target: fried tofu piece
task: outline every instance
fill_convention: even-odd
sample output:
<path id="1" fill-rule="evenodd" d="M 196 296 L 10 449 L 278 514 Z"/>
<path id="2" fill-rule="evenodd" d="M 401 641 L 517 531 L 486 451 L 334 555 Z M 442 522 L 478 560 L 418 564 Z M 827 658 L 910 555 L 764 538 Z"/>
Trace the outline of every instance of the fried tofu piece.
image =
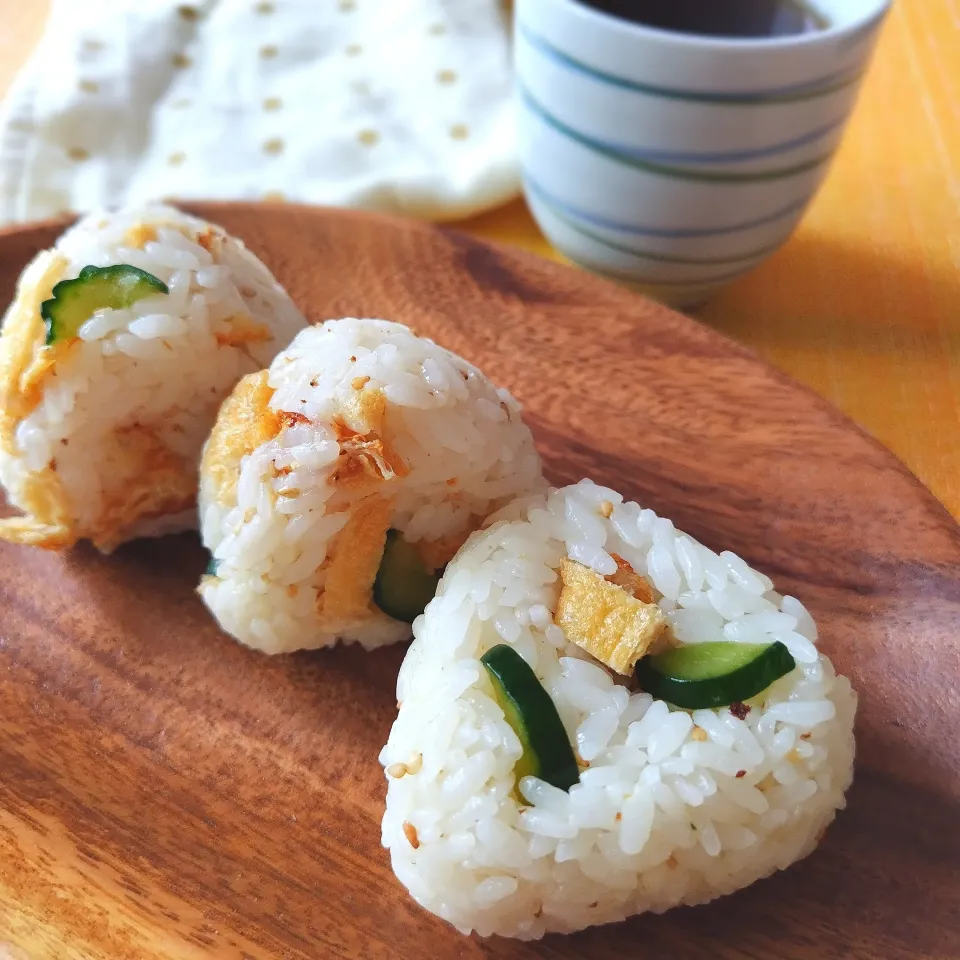
<path id="1" fill-rule="evenodd" d="M 124 236 L 124 240 L 127 246 L 138 249 L 143 249 L 148 242 L 155 242 L 158 238 L 157 228 L 154 225 L 140 223 L 133 226 L 127 230 Z"/>
<path id="2" fill-rule="evenodd" d="M 0 338 L 0 447 L 10 456 L 17 456 L 16 431 L 19 422 L 34 410 L 42 398 L 44 382 L 54 373 L 56 364 L 71 350 L 72 342 L 47 348 L 45 326 L 40 314 L 40 304 L 52 296 L 52 287 L 64 278 L 68 260 L 56 251 L 46 251 L 35 258 L 20 280 L 16 298 L 3 322 L 3 334 Z M 78 539 L 69 500 L 52 464 L 27 476 L 17 494 L 17 503 L 27 516 L 0 519 L 0 539 L 52 549 L 68 547 Z"/>
<path id="3" fill-rule="evenodd" d="M 189 510 L 196 499 L 196 469 L 194 463 L 174 453 L 152 429 L 139 424 L 134 424 L 115 431 L 116 443 L 111 453 L 110 486 L 105 492 L 99 516 L 93 529 L 85 532 L 101 552 L 109 552 L 130 536 L 134 528 L 145 521 Z"/>
<path id="4" fill-rule="evenodd" d="M 238 347 L 253 343 L 261 343 L 273 339 L 273 334 L 267 326 L 254 320 L 249 316 L 244 314 L 235 314 L 223 322 L 228 325 L 223 329 L 217 330 L 214 335 L 219 345 Z"/>
<path id="5" fill-rule="evenodd" d="M 635 572 L 631 565 L 617 554 L 610 554 L 618 566 L 616 573 L 606 576 L 605 580 L 622 588 L 634 597 L 644 603 L 650 604 L 654 603 L 654 594 L 651 586 L 645 578 Z"/>
<path id="6" fill-rule="evenodd" d="M 29 266 L 21 279 L 16 298 L 3 323 L 3 335 L 0 339 L 0 442 L 8 453 L 16 455 L 14 436 L 18 422 L 29 414 L 39 402 L 42 394 L 41 383 L 52 367 L 59 354 L 45 347 L 46 331 L 40 312 L 41 303 L 52 296 L 52 289 L 64 276 L 68 262 L 65 257 L 52 250 L 40 254 Z"/>
<path id="7" fill-rule="evenodd" d="M 376 491 L 382 483 L 407 474 L 408 470 L 401 458 L 393 452 L 383 438 L 383 425 L 387 402 L 381 389 L 361 389 L 353 391 L 341 406 L 340 414 L 334 418 L 334 427 L 341 452 L 339 460 L 330 480 L 341 491 L 348 490 L 353 497 L 364 497 Z"/>
<path id="8" fill-rule="evenodd" d="M 464 530 L 458 533 L 449 534 L 439 540 L 431 541 L 419 540 L 414 545 L 425 567 L 431 571 L 439 571 L 448 564 L 473 532 L 481 526 L 483 517 L 472 517 L 470 525 Z"/>
<path id="9" fill-rule="evenodd" d="M 404 463 L 387 446 L 382 439 L 373 435 L 366 436 L 347 436 L 340 439 L 341 456 L 333 477 L 334 482 L 340 490 L 366 486 L 364 481 L 372 481 L 374 485 L 405 475 L 407 471 Z M 365 495 L 366 491 L 362 489 L 354 491 L 360 495 Z"/>
<path id="10" fill-rule="evenodd" d="M 639 600 L 622 587 L 610 582 L 590 568 L 564 558 L 560 571 L 563 584 L 554 620 L 568 638 L 617 673 L 629 675 L 637 661 L 659 637 L 666 624 L 664 615 L 657 605 Z"/>
<path id="11" fill-rule="evenodd" d="M 387 402 L 384 392 L 378 388 L 365 389 L 369 377 L 359 389 L 354 388 L 341 403 L 337 427 L 345 432 L 363 436 L 370 434 L 382 435 Z M 354 378 L 358 383 L 360 378 Z"/>
<path id="12" fill-rule="evenodd" d="M 370 616 L 372 589 L 383 554 L 392 511 L 392 500 L 376 494 L 361 501 L 337 537 L 331 551 L 324 588 L 317 598 L 318 615 L 321 627 L 325 631 L 335 633 Z"/>
<path id="13" fill-rule="evenodd" d="M 323 630 L 330 633 L 349 631 L 358 624 L 384 615 L 372 603 L 372 588 L 383 556 L 393 505 L 389 490 L 389 482 L 408 473 L 406 465 L 390 448 L 383 435 L 387 401 L 382 389 L 366 387 L 370 378 L 355 378 L 352 390 L 342 402 L 332 425 L 341 451 L 338 461 L 328 480 L 338 492 L 347 494 L 351 503 L 355 504 L 351 518 L 338 535 L 325 565 L 326 577 L 323 590 L 317 597 L 318 616 Z"/>
<path id="14" fill-rule="evenodd" d="M 69 500 L 59 477 L 51 465 L 26 477 L 20 490 L 18 502 L 27 515 L 0 520 L 0 539 L 22 544 L 53 550 L 65 549 L 75 544 L 80 537 L 71 513 Z"/>
<path id="15" fill-rule="evenodd" d="M 348 631 L 358 624 L 384 615 L 372 603 L 372 588 L 383 556 L 393 505 L 389 490 L 390 482 L 407 474 L 407 466 L 390 448 L 383 435 L 387 401 L 381 389 L 365 387 L 370 378 L 356 378 L 351 393 L 341 402 L 339 414 L 332 420 L 341 455 L 328 480 L 340 494 L 346 493 L 354 506 L 351 518 L 338 535 L 327 562 L 324 588 L 317 598 L 318 614 L 323 631 L 333 633 Z"/>
<path id="16" fill-rule="evenodd" d="M 242 458 L 278 435 L 282 425 L 279 415 L 268 406 L 274 392 L 268 382 L 268 370 L 263 370 L 243 377 L 232 393 L 225 401 L 204 450 L 202 461 L 202 475 L 208 478 L 209 488 L 205 485 L 205 493 L 222 505 L 234 505 L 236 501 L 236 490 Z"/>
<path id="17" fill-rule="evenodd" d="M 36 352 L 30 364 L 20 377 L 19 388 L 24 410 L 28 413 L 33 411 L 41 402 L 45 383 L 55 370 L 58 364 L 68 356 L 79 342 L 77 338 L 71 338 L 48 346 L 44 345 Z"/>

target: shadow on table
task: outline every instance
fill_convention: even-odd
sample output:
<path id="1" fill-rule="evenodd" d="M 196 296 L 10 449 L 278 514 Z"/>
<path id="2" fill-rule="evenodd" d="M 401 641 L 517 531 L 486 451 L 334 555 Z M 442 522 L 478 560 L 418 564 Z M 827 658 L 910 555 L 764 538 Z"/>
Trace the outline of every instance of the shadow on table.
<path id="1" fill-rule="evenodd" d="M 853 245 L 829 237 L 799 234 L 765 263 L 694 312 L 694 316 L 730 336 L 760 348 L 820 349 L 824 346 L 863 353 L 895 350 L 901 355 L 960 351 L 960 326 L 950 322 L 960 298 L 960 274 L 942 265 L 898 259 L 888 248 Z"/>

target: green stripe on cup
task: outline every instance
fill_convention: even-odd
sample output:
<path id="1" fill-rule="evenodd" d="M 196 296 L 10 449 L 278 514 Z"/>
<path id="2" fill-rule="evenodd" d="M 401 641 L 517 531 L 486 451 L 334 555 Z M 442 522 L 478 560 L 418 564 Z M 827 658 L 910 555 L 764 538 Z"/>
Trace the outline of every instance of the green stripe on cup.
<path id="1" fill-rule="evenodd" d="M 681 291 L 688 288 L 699 288 L 728 283 L 748 274 L 756 268 L 756 264 L 751 264 L 742 268 L 711 277 L 702 277 L 683 280 L 668 280 L 643 276 L 634 272 L 610 268 L 606 266 L 596 265 L 571 257 L 572 261 L 599 275 L 631 284 L 641 286 L 647 290 L 659 288 L 668 291 Z"/>
<path id="2" fill-rule="evenodd" d="M 782 241 L 751 250 L 735 256 L 712 257 L 685 257 L 642 250 L 613 241 L 597 233 L 573 219 L 527 180 L 527 186 L 540 204 L 561 222 L 575 232 L 609 249 L 652 261 L 666 264 L 706 266 L 738 263 L 763 257 L 775 251 L 782 245 Z"/>
<path id="3" fill-rule="evenodd" d="M 525 105 L 537 116 L 558 133 L 588 149 L 624 166 L 652 174 L 670 178 L 712 183 L 749 184 L 788 178 L 808 172 L 825 164 L 831 158 L 832 152 L 789 167 L 739 173 L 726 171 L 696 170 L 674 165 L 657 163 L 640 159 L 573 129 L 547 111 L 530 93 L 523 85 L 518 83 L 518 89 Z"/>
<path id="4" fill-rule="evenodd" d="M 848 88 L 859 82 L 865 71 L 862 67 L 850 74 L 828 77 L 797 89 L 749 92 L 726 92 L 688 91 L 672 88 L 666 88 L 631 80 L 599 69 L 567 54 L 521 23 L 518 32 L 536 49 L 567 68 L 584 74 L 609 85 L 655 97 L 690 102 L 734 106 L 765 106 L 799 102 L 825 96 Z"/>

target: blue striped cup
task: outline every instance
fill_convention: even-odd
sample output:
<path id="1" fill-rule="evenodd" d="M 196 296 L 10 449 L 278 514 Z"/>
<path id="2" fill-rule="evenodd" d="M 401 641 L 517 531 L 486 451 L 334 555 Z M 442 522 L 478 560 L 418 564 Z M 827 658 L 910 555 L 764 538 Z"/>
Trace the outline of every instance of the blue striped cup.
<path id="1" fill-rule="evenodd" d="M 592 270 L 627 281 L 662 300 L 678 305 L 696 304 L 758 264 L 782 244 L 792 232 L 824 176 L 852 108 L 889 0 L 817 0 L 815 7 L 829 19 L 828 28 L 793 36 L 735 40 L 670 32 L 619 19 L 572 0 L 516 0 L 515 51 L 519 106 L 519 145 L 526 198 L 542 231 L 563 254 Z"/>

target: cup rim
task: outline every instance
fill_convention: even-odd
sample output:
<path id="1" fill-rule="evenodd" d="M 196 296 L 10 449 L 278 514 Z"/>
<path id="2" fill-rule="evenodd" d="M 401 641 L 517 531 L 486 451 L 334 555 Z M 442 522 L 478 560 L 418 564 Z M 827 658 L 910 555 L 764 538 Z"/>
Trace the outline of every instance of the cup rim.
<path id="1" fill-rule="evenodd" d="M 637 38 L 642 38 L 680 47 L 706 49 L 719 49 L 726 51 L 797 48 L 815 45 L 827 40 L 842 39 L 858 33 L 880 22 L 886 16 L 894 0 L 875 0 L 865 13 L 851 22 L 814 31 L 779 37 L 728 37 L 687 33 L 633 22 L 599 10 L 580 0 L 555 0 L 572 14 L 594 22 L 607 29 L 613 28 Z"/>

